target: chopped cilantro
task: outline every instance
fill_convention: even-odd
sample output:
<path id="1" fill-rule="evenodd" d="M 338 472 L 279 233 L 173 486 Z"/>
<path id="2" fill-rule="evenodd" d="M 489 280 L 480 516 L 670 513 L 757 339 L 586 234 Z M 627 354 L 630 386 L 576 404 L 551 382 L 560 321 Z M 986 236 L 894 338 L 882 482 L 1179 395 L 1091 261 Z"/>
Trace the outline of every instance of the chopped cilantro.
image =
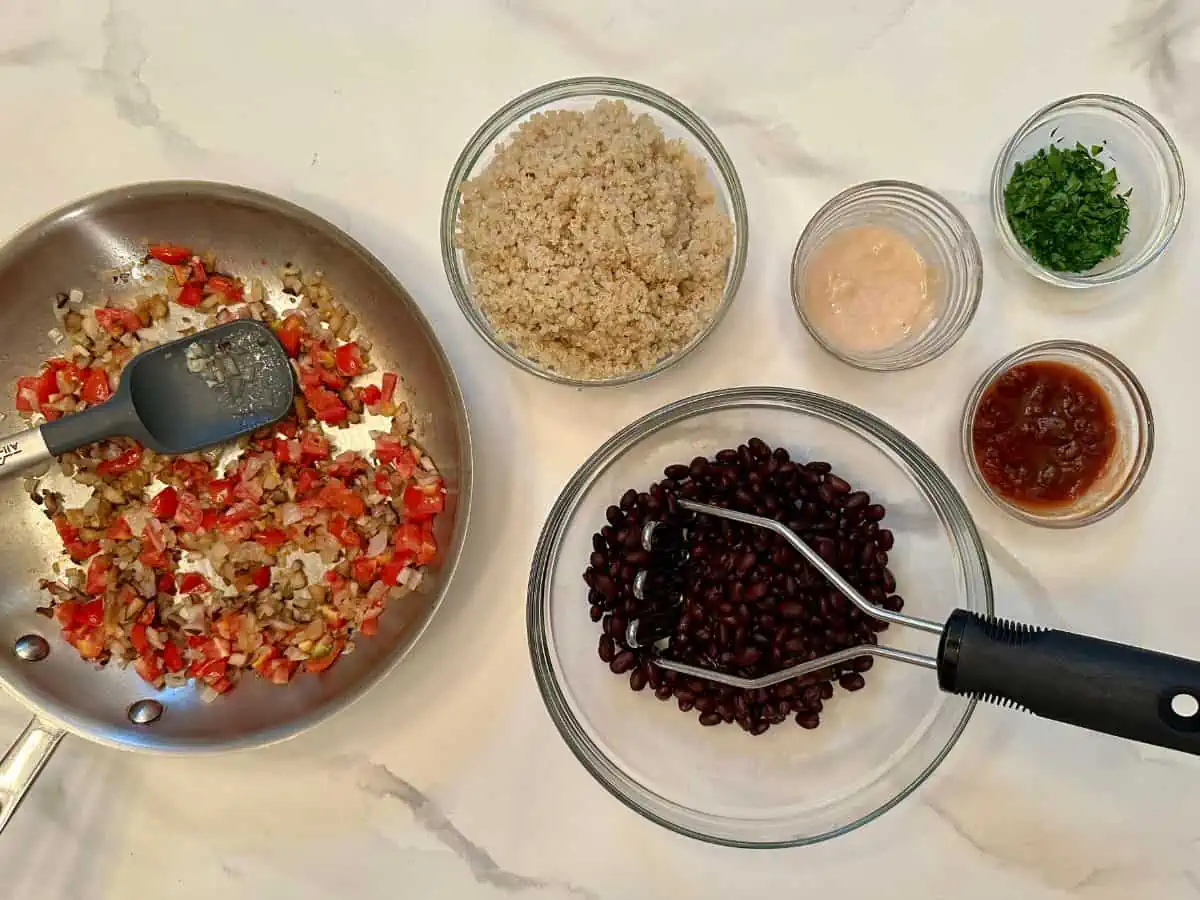
<path id="1" fill-rule="evenodd" d="M 1087 148 L 1078 142 L 1072 150 L 1051 145 L 1015 167 L 1004 193 L 1006 216 L 1016 238 L 1038 263 L 1052 270 L 1077 273 L 1086 271 L 1118 253 L 1122 241 L 1128 233 L 1129 208 L 1127 198 L 1130 192 L 1117 193 L 1118 177 L 1115 168 L 1107 169 L 1095 156 L 1104 149 L 1100 144 Z"/>

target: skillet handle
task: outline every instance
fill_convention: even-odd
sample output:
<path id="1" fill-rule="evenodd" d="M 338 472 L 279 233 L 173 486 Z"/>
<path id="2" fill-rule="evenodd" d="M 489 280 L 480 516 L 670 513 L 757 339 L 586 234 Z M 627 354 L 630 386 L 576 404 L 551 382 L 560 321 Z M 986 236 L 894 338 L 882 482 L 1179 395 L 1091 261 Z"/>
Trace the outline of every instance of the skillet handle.
<path id="1" fill-rule="evenodd" d="M 52 755 L 65 733 L 62 729 L 35 716 L 0 760 L 0 834 L 2 832 L 17 807 Z"/>
<path id="2" fill-rule="evenodd" d="M 973 696 L 1001 705 L 1015 705 L 1041 717 L 1106 734 L 1200 755 L 1200 662 L 1078 634 L 1003 621 L 958 609 L 948 619 L 938 651 L 938 686 L 950 693 Z"/>

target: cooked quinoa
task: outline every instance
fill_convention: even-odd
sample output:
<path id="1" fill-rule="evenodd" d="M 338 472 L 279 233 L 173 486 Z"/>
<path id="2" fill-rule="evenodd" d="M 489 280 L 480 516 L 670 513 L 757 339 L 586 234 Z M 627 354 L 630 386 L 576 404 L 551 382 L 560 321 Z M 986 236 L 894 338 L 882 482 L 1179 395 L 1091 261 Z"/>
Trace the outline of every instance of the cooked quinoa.
<path id="1" fill-rule="evenodd" d="M 602 100 L 586 112 L 558 110 L 532 115 L 508 142 L 499 145 L 487 169 L 463 186 L 458 235 L 477 302 L 498 335 L 525 356 L 564 375 L 589 380 L 606 379 L 647 369 L 686 346 L 709 322 L 720 304 L 733 244 L 732 226 L 700 161 L 678 140 L 669 140 L 649 115 L 634 115 L 622 101 Z"/>

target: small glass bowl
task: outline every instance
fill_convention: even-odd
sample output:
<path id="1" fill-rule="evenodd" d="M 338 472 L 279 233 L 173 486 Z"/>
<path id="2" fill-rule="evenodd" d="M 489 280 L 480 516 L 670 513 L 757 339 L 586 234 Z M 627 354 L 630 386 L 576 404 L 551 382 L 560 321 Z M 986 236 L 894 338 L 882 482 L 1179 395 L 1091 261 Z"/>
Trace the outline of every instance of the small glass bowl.
<path id="1" fill-rule="evenodd" d="M 997 506 L 1021 520 L 1039 526 L 1064 529 L 1084 526 L 1106 518 L 1125 504 L 1144 480 L 1152 456 L 1154 444 L 1154 420 L 1148 397 L 1135 375 L 1117 358 L 1103 349 L 1082 342 L 1051 340 L 1027 346 L 999 360 L 980 377 L 966 401 L 961 430 L 961 443 L 968 470 L 980 491 Z M 997 494 L 984 478 L 975 458 L 973 443 L 974 418 L 984 393 L 994 380 L 1015 366 L 1036 361 L 1065 363 L 1088 375 L 1105 393 L 1110 403 L 1118 433 L 1112 456 L 1106 469 L 1088 491 L 1069 506 L 1048 508 L 1021 506 Z"/>
<path id="2" fill-rule="evenodd" d="M 641 815 L 681 834 L 719 844 L 760 848 L 804 845 L 841 835 L 880 816 L 922 784 L 948 754 L 971 716 L 976 700 L 940 692 L 933 671 L 886 661 L 873 666 L 864 692 L 837 695 L 826 704 L 821 728 L 806 732 L 790 720 L 755 738 L 732 726 L 706 728 L 648 691 L 632 692 L 627 678 L 614 676 L 596 654 L 600 625 L 591 621 L 582 573 L 593 550 L 592 536 L 605 522 L 605 510 L 629 488 L 661 480 L 665 466 L 743 443 L 751 436 L 788 448 L 796 459 L 827 459 L 839 474 L 887 508 L 883 524 L 896 534 L 888 562 L 911 614 L 941 622 L 956 606 L 991 615 L 994 600 L 986 554 L 964 503 L 946 476 L 921 449 L 881 420 L 849 404 L 817 394 L 781 388 L 753 387 L 719 390 L 672 403 L 627 426 L 598 448 L 566 485 L 549 514 L 535 552 L 528 589 L 527 632 L 536 680 L 549 714 L 571 751 L 604 788 Z M 913 630 L 894 626 L 881 634 L 882 643 L 916 652 L 933 653 L 937 640 Z"/>
<path id="3" fill-rule="evenodd" d="M 799 318 L 819 345 L 839 359 L 858 368 L 875 371 L 896 371 L 922 365 L 940 356 L 964 334 L 977 309 L 982 290 L 982 260 L 979 245 L 969 225 L 956 208 L 935 192 L 914 183 L 884 180 L 859 184 L 833 197 L 814 215 L 799 238 L 792 260 L 791 282 L 792 298 Z M 804 301 L 804 285 L 807 268 L 815 252 L 830 235 L 843 228 L 864 225 L 880 225 L 898 232 L 909 239 L 929 268 L 935 310 L 926 328 L 885 349 L 860 353 L 840 346 L 826 337 L 807 314 Z"/>
<path id="4" fill-rule="evenodd" d="M 440 239 L 444 270 L 459 307 L 475 330 L 493 350 L 524 370 L 547 380 L 578 387 L 618 385 L 647 379 L 683 359 L 714 330 L 727 311 L 739 287 L 745 267 L 749 227 L 745 194 L 731 159 L 714 133 L 696 114 L 671 96 L 637 82 L 605 77 L 580 77 L 550 83 L 516 97 L 491 116 L 473 135 L 455 163 L 442 202 Z M 694 157 L 701 161 L 716 194 L 716 200 L 733 224 L 733 246 L 722 297 L 709 322 L 684 347 L 645 370 L 605 379 L 583 379 L 567 376 L 521 354 L 498 335 L 476 302 L 463 252 L 455 245 L 462 185 L 482 172 L 492 160 L 497 144 L 508 139 L 532 114 L 554 110 L 586 111 L 605 98 L 622 100 L 634 115 L 650 114 L 668 140 L 681 139 Z"/>
<path id="5" fill-rule="evenodd" d="M 1079 94 L 1045 106 L 1022 124 L 1000 153 L 992 173 L 991 200 L 994 223 L 1005 250 L 1031 274 L 1049 284 L 1069 288 L 1084 288 L 1112 284 L 1143 269 L 1161 254 L 1173 237 L 1183 214 L 1186 186 L 1182 161 L 1175 144 L 1162 125 L 1143 108 L 1124 99 L 1106 94 Z M 1074 147 L 1077 141 L 1087 147 L 1103 145 L 1098 160 L 1118 171 L 1120 191 L 1132 189 L 1129 199 L 1129 231 L 1116 255 L 1084 273 L 1055 272 L 1037 262 L 1015 237 L 1005 213 L 1004 191 L 1018 162 L 1022 162 L 1053 143 L 1065 148 Z"/>

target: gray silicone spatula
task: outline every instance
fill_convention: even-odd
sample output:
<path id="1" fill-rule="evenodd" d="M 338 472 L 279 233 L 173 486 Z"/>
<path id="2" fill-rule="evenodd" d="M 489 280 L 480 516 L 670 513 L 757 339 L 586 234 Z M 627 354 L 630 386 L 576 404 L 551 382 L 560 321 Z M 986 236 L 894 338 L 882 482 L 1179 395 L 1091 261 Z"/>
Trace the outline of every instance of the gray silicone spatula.
<path id="1" fill-rule="evenodd" d="M 135 356 L 123 370 L 118 388 L 107 402 L 0 440 L 0 477 L 8 476 L 90 443 L 114 437 L 131 437 L 157 453 L 170 455 L 191 452 L 226 441 L 279 420 L 292 406 L 295 389 L 289 358 L 269 327 L 254 320 L 237 320 L 151 349 Z"/>

